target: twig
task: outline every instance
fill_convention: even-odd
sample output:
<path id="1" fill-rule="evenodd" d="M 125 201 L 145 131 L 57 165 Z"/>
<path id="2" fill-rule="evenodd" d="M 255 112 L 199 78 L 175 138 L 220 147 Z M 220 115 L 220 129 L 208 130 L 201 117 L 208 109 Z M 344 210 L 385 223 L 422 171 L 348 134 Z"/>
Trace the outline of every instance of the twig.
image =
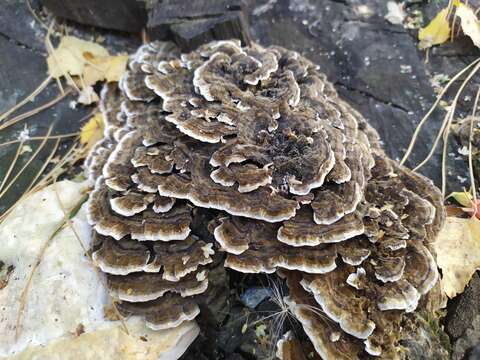
<path id="1" fill-rule="evenodd" d="M 73 225 L 72 221 L 70 216 L 68 216 L 67 212 L 58 192 L 57 185 L 57 179 L 55 179 L 52 185 L 54 190 L 55 195 L 58 203 L 64 215 L 64 220 L 65 218 L 66 223 L 71 229 L 74 235 L 81 247 L 84 252 L 89 259 L 92 265 L 93 264 L 92 260 L 88 253 L 86 246 L 83 243 L 77 231 Z M 83 201 L 82 204 L 87 200 L 88 196 L 87 194 L 86 194 L 82 196 Z"/>
<path id="2" fill-rule="evenodd" d="M 55 178 L 61 174 L 60 170 L 64 164 L 71 160 L 77 160 L 77 157 L 71 158 L 72 155 L 77 148 L 77 144 L 73 144 L 72 146 L 59 162 L 40 180 L 38 184 L 34 184 L 37 180 L 42 174 L 43 171 L 46 166 L 45 164 L 37 173 L 34 179 L 30 184 L 26 191 L 16 200 L 14 204 L 7 209 L 0 217 L 0 223 L 7 217 L 26 196 L 37 191 L 51 183 Z M 45 139 L 49 139 L 48 137 L 44 137 Z"/>

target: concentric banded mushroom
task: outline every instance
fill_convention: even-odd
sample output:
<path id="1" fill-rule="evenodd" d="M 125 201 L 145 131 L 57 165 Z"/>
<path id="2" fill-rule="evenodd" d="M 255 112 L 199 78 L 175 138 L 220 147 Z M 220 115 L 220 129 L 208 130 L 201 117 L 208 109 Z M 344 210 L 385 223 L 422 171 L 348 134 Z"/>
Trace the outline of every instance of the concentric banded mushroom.
<path id="1" fill-rule="evenodd" d="M 388 159 L 380 147 L 377 134 L 356 111 L 338 97 L 333 87 L 315 65 L 297 53 L 278 47 L 242 47 L 238 41 L 220 41 L 201 46 L 198 50 L 180 56 L 169 46 L 153 43 L 142 46 L 131 59 L 128 71 L 117 88 L 108 85 L 102 93 L 102 109 L 106 123 L 105 137 L 92 151 L 87 163 L 90 178 L 97 180 L 89 201 L 89 218 L 96 234 L 93 258 L 107 277 L 112 295 L 123 301 L 120 307 L 122 314 L 142 314 L 153 329 L 174 327 L 197 316 L 199 309 L 195 299 L 208 288 L 208 264 L 212 262 L 213 243 L 191 230 L 194 208 L 208 208 L 216 218 L 208 226 L 220 250 L 226 253 L 225 266 L 244 273 L 273 273 L 280 269 L 286 274 L 290 294 L 286 301 L 320 356 L 327 359 L 353 359 L 365 354 L 390 358 L 399 357 L 399 342 L 402 338 L 402 321 L 422 305 L 422 298 L 438 283 L 437 267 L 429 246 L 443 223 L 444 213 L 440 194 L 431 182 Z"/>

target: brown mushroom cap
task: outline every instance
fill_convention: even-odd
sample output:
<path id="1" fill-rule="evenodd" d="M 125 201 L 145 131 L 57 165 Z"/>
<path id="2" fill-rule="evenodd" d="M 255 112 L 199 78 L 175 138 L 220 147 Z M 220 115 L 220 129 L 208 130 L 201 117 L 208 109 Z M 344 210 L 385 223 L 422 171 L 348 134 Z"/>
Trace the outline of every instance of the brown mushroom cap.
<path id="1" fill-rule="evenodd" d="M 287 276 L 287 283 L 289 290 L 289 295 L 285 300 L 290 310 L 302 325 L 305 332 L 310 339 L 317 353 L 324 359 L 356 359 L 362 351 L 362 345 L 360 341 L 342 331 L 336 323 L 329 320 L 327 316 L 321 309 L 310 294 L 304 290 L 300 284 L 301 274 L 292 272 L 289 272 Z"/>
<path id="2" fill-rule="evenodd" d="M 93 259 L 103 272 L 114 275 L 125 275 L 135 272 L 141 272 L 158 273 L 162 270 L 162 278 L 169 281 L 178 281 L 189 273 L 197 271 L 200 266 L 209 264 L 213 261 L 211 257 L 214 253 L 211 242 L 208 244 L 194 236 L 190 236 L 186 239 L 182 241 L 173 241 L 166 243 L 147 244 L 129 239 L 118 240 L 96 234 L 98 247 L 92 254 Z"/>
<path id="3" fill-rule="evenodd" d="M 177 294 L 171 293 L 167 293 L 158 299 L 145 302 L 135 303 L 124 301 L 118 303 L 117 307 L 120 313 L 125 316 L 132 315 L 137 315 L 144 316 L 146 321 L 146 325 L 153 330 L 161 330 L 176 327 L 185 321 L 193 320 L 201 311 L 195 301 L 189 297 L 183 297 Z"/>
<path id="4" fill-rule="evenodd" d="M 157 213 L 152 210 L 148 209 L 138 214 L 127 217 L 116 213 L 112 208 L 109 199 L 109 194 L 104 180 L 101 176 L 97 181 L 95 188 L 91 194 L 89 202 L 88 213 L 89 222 L 99 234 L 112 237 L 119 240 L 129 235 L 134 239 L 142 241 L 150 240 L 157 241 L 184 240 L 190 232 L 189 225 L 191 221 L 190 208 L 184 204 L 175 205 L 169 212 Z"/>
<path id="5" fill-rule="evenodd" d="M 132 273 L 125 276 L 107 274 L 107 285 L 112 295 L 119 300 L 133 302 L 144 302 L 154 300 L 162 297 L 169 292 L 176 293 L 184 297 L 186 297 L 200 294 L 207 290 L 208 284 L 207 270 L 203 270 L 199 272 L 188 274 L 179 280 L 174 282 L 162 279 L 164 278 L 155 273 Z"/>

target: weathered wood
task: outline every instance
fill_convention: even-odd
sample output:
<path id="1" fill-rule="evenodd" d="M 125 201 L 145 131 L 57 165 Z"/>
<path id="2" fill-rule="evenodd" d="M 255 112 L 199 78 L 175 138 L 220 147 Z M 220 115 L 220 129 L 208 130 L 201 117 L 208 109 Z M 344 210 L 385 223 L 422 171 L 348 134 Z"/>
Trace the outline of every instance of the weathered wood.
<path id="1" fill-rule="evenodd" d="M 210 19 L 194 20 L 172 25 L 171 30 L 176 43 L 185 51 L 190 51 L 203 44 L 215 39 L 216 40 L 237 38 L 241 39 L 244 44 L 250 44 L 250 36 L 248 30 L 248 23 L 243 13 L 239 11 L 235 11 Z"/>
<path id="2" fill-rule="evenodd" d="M 43 4 L 56 16 L 75 21 L 82 24 L 96 26 L 108 29 L 119 30 L 129 32 L 140 32 L 147 22 L 146 1 L 130 0 L 43 0 Z"/>
<path id="3" fill-rule="evenodd" d="M 188 51 L 192 50 L 201 44 L 214 40 L 237 38 L 241 40 L 245 44 L 250 44 L 250 37 L 248 21 L 248 12 L 250 5 L 250 1 L 242 0 L 219 0 L 215 1 L 203 0 L 198 0 L 194 2 L 167 0 L 156 5 L 150 13 L 147 27 L 149 35 L 151 39 L 160 39 L 173 38 L 183 51 Z"/>

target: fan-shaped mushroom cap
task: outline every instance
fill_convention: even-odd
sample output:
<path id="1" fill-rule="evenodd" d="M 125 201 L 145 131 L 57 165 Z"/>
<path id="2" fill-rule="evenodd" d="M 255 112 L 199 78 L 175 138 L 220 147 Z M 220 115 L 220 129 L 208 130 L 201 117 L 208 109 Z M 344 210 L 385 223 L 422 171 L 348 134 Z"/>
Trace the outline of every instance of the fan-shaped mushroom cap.
<path id="1" fill-rule="evenodd" d="M 107 285 L 113 296 L 123 301 L 136 302 L 144 302 L 160 298 L 168 292 L 176 293 L 184 297 L 196 295 L 203 293 L 207 289 L 208 285 L 207 270 L 203 270 L 199 272 L 189 274 L 175 282 L 167 280 L 155 273 L 132 273 L 125 276 L 115 275 L 107 275 Z"/>
<path id="2" fill-rule="evenodd" d="M 135 303 L 124 301 L 118 303 L 117 307 L 120 313 L 125 316 L 132 315 L 137 315 L 144 316 L 146 321 L 146 325 L 153 330 L 161 330 L 176 327 L 185 321 L 193 320 L 201 312 L 196 302 L 189 297 L 183 297 L 177 294 L 172 293 L 168 293 L 158 299 L 145 302 Z"/>
<path id="3" fill-rule="evenodd" d="M 133 272 L 145 272 L 158 273 L 162 270 L 162 276 L 165 280 L 172 281 L 178 281 L 189 273 L 194 272 L 202 265 L 207 265 L 213 261 L 211 257 L 214 253 L 212 246 L 214 244 L 208 244 L 194 236 L 190 236 L 186 239 L 182 241 L 173 241 L 166 243 L 154 244 L 150 247 L 143 243 L 136 241 L 124 239 L 117 241 L 110 237 L 106 237 L 96 234 L 99 239 L 97 242 L 100 247 L 91 254 L 93 259 L 103 272 L 115 275 L 126 275 Z"/>
<path id="4" fill-rule="evenodd" d="M 115 213 L 112 208 L 109 199 L 109 194 L 104 180 L 101 176 L 97 181 L 95 188 L 91 194 L 89 202 L 88 212 L 89 222 L 99 234 L 112 237 L 119 240 L 128 235 L 137 240 L 144 241 L 148 240 L 157 241 L 184 240 L 190 232 L 189 226 L 191 219 L 190 210 L 188 206 L 184 204 L 175 205 L 172 209 L 164 213 L 157 213 L 152 210 L 146 210 L 136 215 L 128 217 Z"/>
<path id="5" fill-rule="evenodd" d="M 375 328 L 375 323 L 368 318 L 368 312 L 369 302 L 367 298 L 358 296 L 355 289 L 347 285 L 346 281 L 348 274 L 347 267 L 324 275 L 314 275 L 316 276 L 305 275 L 301 283 L 302 287 L 313 295 L 316 301 L 327 315 L 331 319 L 338 323 L 343 331 L 357 338 L 364 339 L 368 338 L 372 333 Z"/>
<path id="6" fill-rule="evenodd" d="M 301 275 L 297 273 L 289 272 L 287 276 L 287 283 L 289 290 L 289 296 L 284 299 L 290 310 L 302 325 L 305 332 L 311 341 L 317 353 L 324 359 L 357 359 L 362 351 L 362 344 L 359 340 L 343 332 L 337 324 L 329 320 L 327 316 L 321 309 L 310 294 L 300 286 Z"/>
<path id="7" fill-rule="evenodd" d="M 278 232 L 278 240 L 291 246 L 314 246 L 325 243 L 332 243 L 341 242 L 364 233 L 364 227 L 362 217 L 359 213 L 352 213 L 345 216 L 333 224 L 320 225 L 312 221 L 313 217 L 313 211 L 307 207 L 302 207 L 295 217 L 283 222 Z"/>

